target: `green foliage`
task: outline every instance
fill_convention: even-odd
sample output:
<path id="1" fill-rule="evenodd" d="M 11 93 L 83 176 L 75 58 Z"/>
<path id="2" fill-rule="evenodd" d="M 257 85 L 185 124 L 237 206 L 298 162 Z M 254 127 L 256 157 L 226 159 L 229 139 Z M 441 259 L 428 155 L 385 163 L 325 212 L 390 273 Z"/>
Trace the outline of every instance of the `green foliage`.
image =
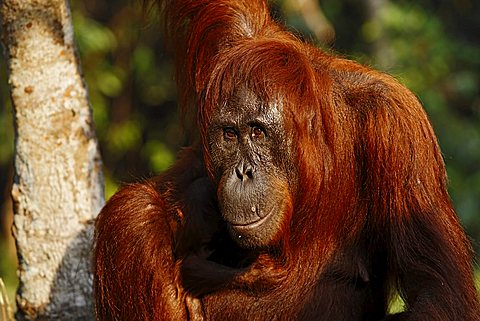
<path id="1" fill-rule="evenodd" d="M 86 53 L 107 53 L 113 51 L 117 46 L 117 40 L 114 34 L 108 27 L 97 22 L 96 21 L 85 16 L 83 12 L 74 10 L 72 16 L 76 38 L 76 43 L 80 51 Z"/>
<path id="2" fill-rule="evenodd" d="M 0 110 L 0 128 L 3 128 L 0 131 L 0 164 L 3 165 L 8 164 L 11 160 L 13 152 L 13 117 L 11 113 L 11 107 L 7 101 L 5 101 L 5 106 L 4 110 Z"/>
<path id="3" fill-rule="evenodd" d="M 103 172 L 104 176 L 104 181 L 105 185 L 104 190 L 105 188 L 105 199 L 109 199 L 118 189 L 119 187 L 119 183 L 115 181 L 109 169 L 105 168 Z"/>
<path id="4" fill-rule="evenodd" d="M 13 118 L 10 97 L 8 92 L 6 67 L 5 61 L 0 51 L 0 170 L 6 170 L 11 160 L 13 153 Z M 2 185 L 0 181 L 0 187 Z"/>
<path id="5" fill-rule="evenodd" d="M 0 280 L 3 280 L 6 290 L 5 294 L 10 303 L 14 302 L 16 287 L 17 289 L 18 282 L 15 271 L 13 267 L 17 265 L 12 261 L 15 259 L 14 255 L 10 255 L 11 251 L 6 247 L 8 247 L 6 243 L 0 242 L 0 252 L 2 255 L 0 258 Z M 2 307 L 0 303 L 0 313 Z M 2 290 L 0 286 L 0 292 Z M 0 316 L 0 321 L 2 321 L 1 318 Z M 1 292 L 0 296 L 2 296 Z"/>
<path id="6" fill-rule="evenodd" d="M 144 154 L 149 156 L 149 160 L 150 160 L 149 164 L 151 169 L 155 172 L 159 173 L 164 171 L 170 167 L 173 163 L 175 159 L 174 155 L 168 148 L 164 143 L 156 141 L 148 141 L 143 150 Z"/>
<path id="7" fill-rule="evenodd" d="M 179 132 L 175 114 L 175 92 L 170 61 L 162 52 L 157 26 L 148 26 L 140 20 L 145 18 L 136 7 L 130 6 L 126 0 L 108 4 L 111 8 L 110 13 L 102 11 L 103 17 L 97 21 L 87 16 L 88 8 L 84 3 L 74 3 L 73 20 L 85 78 L 88 85 L 97 135 L 100 142 L 105 166 L 106 193 L 107 199 L 123 183 L 166 170 L 174 160 L 174 152 L 183 141 L 180 135 L 170 135 Z"/>
<path id="8" fill-rule="evenodd" d="M 133 120 L 126 120 L 126 121 L 110 126 L 109 130 L 105 139 L 110 142 L 108 146 L 109 152 L 114 153 L 122 153 L 133 148 L 141 143 L 141 133 L 140 124 Z"/>
<path id="9" fill-rule="evenodd" d="M 389 309 L 389 313 L 392 314 L 403 312 L 405 309 L 405 303 L 402 299 L 398 294 L 396 294 L 390 304 Z"/>

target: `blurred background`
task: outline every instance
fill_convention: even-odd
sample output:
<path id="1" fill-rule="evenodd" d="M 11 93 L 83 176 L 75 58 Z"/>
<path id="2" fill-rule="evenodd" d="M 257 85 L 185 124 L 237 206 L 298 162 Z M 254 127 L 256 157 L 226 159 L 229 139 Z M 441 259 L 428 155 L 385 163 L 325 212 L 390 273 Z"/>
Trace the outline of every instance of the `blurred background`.
<path id="1" fill-rule="evenodd" d="M 473 241 L 475 249 L 479 254 L 480 245 L 480 0 L 280 0 L 272 3 L 272 15 L 299 36 L 328 50 L 392 74 L 413 91 L 423 103 L 437 134 L 444 156 L 450 181 L 450 193 L 462 222 Z M 187 143 L 176 109 L 176 95 L 171 56 L 165 54 L 154 10 L 146 11 L 130 0 L 76 0 L 71 2 L 74 27 L 85 79 L 88 85 L 97 133 L 103 157 L 107 199 L 120 184 L 144 178 L 167 169 L 175 159 L 176 152 Z M 5 59 L 0 55 L 0 276 L 5 282 L 12 299 L 16 287 L 14 242 L 11 237 L 12 208 L 10 193 L 13 176 L 13 116 L 8 92 Z"/>

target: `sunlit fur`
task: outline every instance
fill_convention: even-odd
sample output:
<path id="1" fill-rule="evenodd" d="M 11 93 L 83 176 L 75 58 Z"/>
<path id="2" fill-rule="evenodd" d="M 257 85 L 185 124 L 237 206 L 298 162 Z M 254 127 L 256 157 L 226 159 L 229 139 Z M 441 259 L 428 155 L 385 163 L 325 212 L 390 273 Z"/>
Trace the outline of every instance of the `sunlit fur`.
<path id="1" fill-rule="evenodd" d="M 478 301 L 473 281 L 470 245 L 460 225 L 447 193 L 445 167 L 434 133 L 422 107 L 414 95 L 390 76 L 324 52 L 298 40 L 271 19 L 265 2 L 258 0 L 173 0 L 160 2 L 167 38 L 176 55 L 177 79 L 183 113 L 197 115 L 199 140 L 182 152 L 174 167 L 158 178 L 124 187 L 109 201 L 97 220 L 95 242 L 95 286 L 97 318 L 101 320 L 369 320 L 402 320 L 469 321 L 480 320 Z M 288 137 L 292 137 L 293 158 L 299 183 L 284 195 L 290 214 L 279 228 L 279 246 L 247 256 L 248 265 L 230 267 L 205 260 L 204 247 L 223 226 L 218 214 L 214 186 L 200 187 L 213 178 L 206 137 L 213 110 L 233 96 L 240 86 L 246 86 L 263 101 L 281 103 Z M 388 305 L 394 292 L 399 292 L 406 303 L 405 313 L 386 316 Z M 218 244 L 228 252 L 230 244 Z"/>

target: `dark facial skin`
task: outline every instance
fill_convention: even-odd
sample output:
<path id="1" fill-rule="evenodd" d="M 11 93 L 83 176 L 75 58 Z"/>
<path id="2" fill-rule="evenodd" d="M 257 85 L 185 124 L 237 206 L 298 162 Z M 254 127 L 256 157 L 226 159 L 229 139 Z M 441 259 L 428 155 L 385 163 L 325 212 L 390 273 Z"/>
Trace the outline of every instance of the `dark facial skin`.
<path id="1" fill-rule="evenodd" d="M 217 194 L 221 213 L 228 226 L 231 237 L 241 246 L 247 248 L 257 248 L 271 245 L 276 241 L 283 224 L 288 224 L 290 213 L 287 199 L 294 175 L 291 164 L 291 144 L 285 134 L 281 103 L 266 103 L 261 101 L 250 91 L 246 89 L 240 89 L 234 97 L 217 109 L 209 127 L 208 135 L 209 151 L 217 182 Z"/>

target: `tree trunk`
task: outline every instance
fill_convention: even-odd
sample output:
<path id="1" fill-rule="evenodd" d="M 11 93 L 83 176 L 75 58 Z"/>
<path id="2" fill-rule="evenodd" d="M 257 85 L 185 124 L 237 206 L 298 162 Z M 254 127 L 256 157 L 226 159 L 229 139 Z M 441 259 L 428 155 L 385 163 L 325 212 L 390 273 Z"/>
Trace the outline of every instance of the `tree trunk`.
<path id="1" fill-rule="evenodd" d="M 81 73 L 75 48 L 69 7 L 66 0 L 3 0 L 1 9 L 2 19 L 2 36 L 9 68 L 9 82 L 14 109 L 15 125 L 15 176 L 12 194 L 15 214 L 13 231 L 17 246 L 20 284 L 17 294 L 18 311 L 16 316 L 18 320 L 84 320 L 93 319 L 92 281 L 90 267 L 90 260 L 94 218 L 104 204 L 100 157 L 98 151 L 86 89 Z"/>

